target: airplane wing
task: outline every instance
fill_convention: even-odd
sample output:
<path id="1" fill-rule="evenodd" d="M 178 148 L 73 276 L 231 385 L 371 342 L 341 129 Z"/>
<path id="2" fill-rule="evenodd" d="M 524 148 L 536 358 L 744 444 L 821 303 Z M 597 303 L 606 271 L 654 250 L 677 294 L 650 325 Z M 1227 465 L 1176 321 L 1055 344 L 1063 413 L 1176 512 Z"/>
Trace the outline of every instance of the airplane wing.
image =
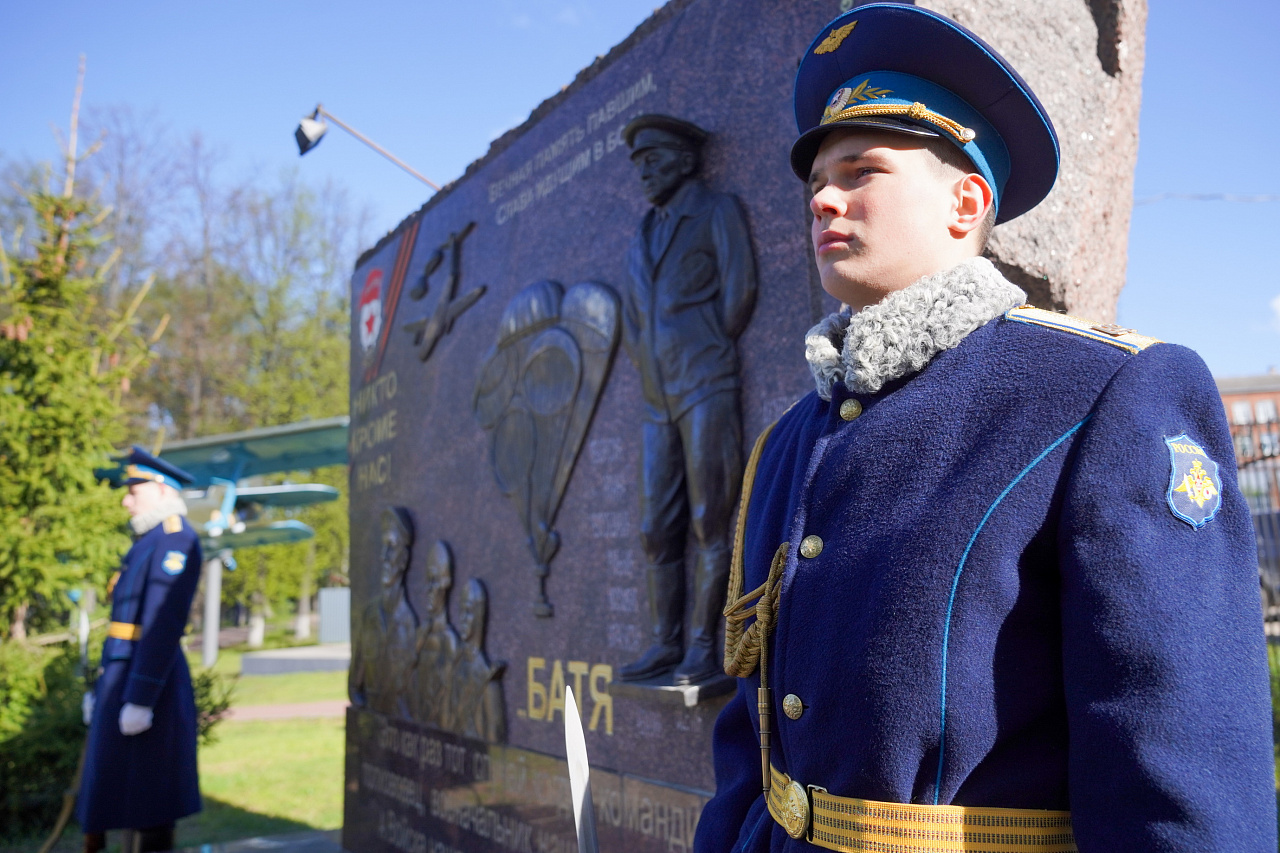
<path id="1" fill-rule="evenodd" d="M 261 524 L 249 524 L 241 533 L 233 533 L 228 530 L 216 538 L 201 535 L 201 545 L 203 550 L 210 553 L 224 549 L 238 550 L 244 548 L 304 541 L 314 536 L 314 531 L 304 523 L 294 520 L 284 520 Z"/>
<path id="2" fill-rule="evenodd" d="M 233 482 L 253 476 L 296 470 L 306 470 L 346 463 L 349 416 L 334 417 L 174 442 L 164 448 L 161 458 L 185 470 L 195 478 L 194 489 L 208 488 L 214 478 Z"/>
<path id="3" fill-rule="evenodd" d="M 337 500 L 340 491 L 335 487 L 318 484 L 284 484 L 269 486 L 241 486 L 237 488 L 236 497 L 237 508 L 252 504 L 275 507 L 296 507 Z"/>

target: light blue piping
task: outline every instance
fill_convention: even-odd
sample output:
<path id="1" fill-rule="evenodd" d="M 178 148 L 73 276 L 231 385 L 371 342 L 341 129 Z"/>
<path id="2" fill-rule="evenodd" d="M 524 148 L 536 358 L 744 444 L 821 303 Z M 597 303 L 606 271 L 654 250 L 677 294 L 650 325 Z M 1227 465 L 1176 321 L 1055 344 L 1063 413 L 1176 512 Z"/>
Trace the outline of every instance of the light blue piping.
<path id="1" fill-rule="evenodd" d="M 941 714 L 938 769 L 935 784 L 934 806 L 938 805 L 945 753 L 946 691 L 949 633 L 953 607 L 960 577 L 972 547 L 987 521 L 1001 502 L 1026 475 L 1053 451 L 1084 426 L 1093 417 L 1091 413 L 1072 427 L 1044 450 L 1019 473 L 1005 488 L 987 510 L 968 542 L 955 573 L 948 602 L 942 647 Z"/>

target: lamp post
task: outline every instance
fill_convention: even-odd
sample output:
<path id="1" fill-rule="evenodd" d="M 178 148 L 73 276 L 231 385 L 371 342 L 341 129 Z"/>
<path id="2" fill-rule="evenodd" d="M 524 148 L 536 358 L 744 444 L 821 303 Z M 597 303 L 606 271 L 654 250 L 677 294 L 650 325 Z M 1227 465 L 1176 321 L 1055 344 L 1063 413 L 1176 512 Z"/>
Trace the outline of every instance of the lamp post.
<path id="1" fill-rule="evenodd" d="M 440 187 L 377 144 L 342 121 L 318 104 L 312 114 L 302 118 L 294 134 L 299 150 L 300 156 L 304 155 L 318 144 L 328 129 L 325 117 L 337 125 L 433 189 L 439 191 Z"/>

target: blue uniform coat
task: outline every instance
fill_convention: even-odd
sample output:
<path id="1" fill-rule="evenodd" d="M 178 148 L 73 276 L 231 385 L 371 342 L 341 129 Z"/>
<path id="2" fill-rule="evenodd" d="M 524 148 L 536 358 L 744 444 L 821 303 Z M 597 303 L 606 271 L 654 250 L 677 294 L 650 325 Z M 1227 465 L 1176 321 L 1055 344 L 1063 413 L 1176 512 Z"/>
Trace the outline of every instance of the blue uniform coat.
<path id="1" fill-rule="evenodd" d="M 95 685 L 96 698 L 81 789 L 77 806 L 77 819 L 86 834 L 119 828 L 143 829 L 167 825 L 201 809 L 196 762 L 196 709 L 188 666 L 179 646 L 201 571 L 201 553 L 197 534 L 185 519 L 175 515 L 138 538 L 125 557 L 112 597 L 112 622 L 141 624 L 141 637 L 137 641 L 109 637 L 104 644 L 101 673 Z M 139 734 L 125 737 L 119 730 L 119 713 L 125 702 L 154 709 L 153 727 Z"/>
<path id="2" fill-rule="evenodd" d="M 1136 353 L 1084 336 L 1003 318 L 981 327 L 914 376 L 889 382 L 879 393 L 855 395 L 837 382 L 830 402 L 810 393 L 781 419 L 763 447 L 745 523 L 745 590 L 763 583 L 779 543 L 789 543 L 768 664 L 774 700 L 772 764 L 795 779 L 841 796 L 904 803 L 1071 810 L 1079 851 L 1275 851 L 1276 831 L 1268 682 L 1252 522 L 1236 483 L 1231 441 L 1213 381 L 1200 358 L 1184 347 L 1159 343 Z M 722 712 L 714 736 L 717 794 L 701 814 L 695 848 L 699 853 L 812 849 L 791 837 L 769 816 L 761 790 L 756 704 L 757 671 Z M 1169 440 L 1186 434 L 1220 465 L 1221 507 L 1199 529 L 1173 513 Z M 798 720 L 783 715 L 782 698 L 793 693 L 807 706 Z M 802 557 L 797 546 L 809 534 L 824 540 L 818 556 Z M 846 422 L 838 411 L 851 396 L 862 402 L 862 415 Z"/>

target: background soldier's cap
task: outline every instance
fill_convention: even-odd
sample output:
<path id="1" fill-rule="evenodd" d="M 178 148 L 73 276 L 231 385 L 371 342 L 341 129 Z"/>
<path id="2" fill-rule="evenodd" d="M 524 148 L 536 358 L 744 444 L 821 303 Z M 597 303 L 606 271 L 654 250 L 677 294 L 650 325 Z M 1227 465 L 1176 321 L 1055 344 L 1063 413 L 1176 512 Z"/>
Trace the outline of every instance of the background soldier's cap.
<path id="1" fill-rule="evenodd" d="M 806 182 L 823 137 L 841 127 L 864 127 L 945 140 L 961 149 L 991 186 L 996 198 L 997 222 L 1005 222 L 1033 208 L 1048 194 L 1056 178 L 1060 157 L 1057 137 L 1047 113 L 1031 89 L 1007 61 L 973 33 L 941 14 L 903 3 L 883 2 L 856 7 L 823 27 L 803 57 L 795 80 L 794 109 L 800 136 L 791 149 L 792 170 Z"/>
<path id="2" fill-rule="evenodd" d="M 148 453 L 135 444 L 126 455 L 118 460 L 118 468 L 95 471 L 100 479 L 108 479 L 113 487 L 127 486 L 144 482 L 159 482 L 179 490 L 192 484 L 195 478 L 184 470 Z"/>
<path id="3" fill-rule="evenodd" d="M 656 147 L 697 152 L 709 136 L 708 132 L 689 122 L 670 116 L 658 114 L 643 114 L 631 120 L 623 130 L 622 135 L 633 154 L 646 149 Z M 661 132 L 657 133 L 641 133 L 647 130 Z"/>

